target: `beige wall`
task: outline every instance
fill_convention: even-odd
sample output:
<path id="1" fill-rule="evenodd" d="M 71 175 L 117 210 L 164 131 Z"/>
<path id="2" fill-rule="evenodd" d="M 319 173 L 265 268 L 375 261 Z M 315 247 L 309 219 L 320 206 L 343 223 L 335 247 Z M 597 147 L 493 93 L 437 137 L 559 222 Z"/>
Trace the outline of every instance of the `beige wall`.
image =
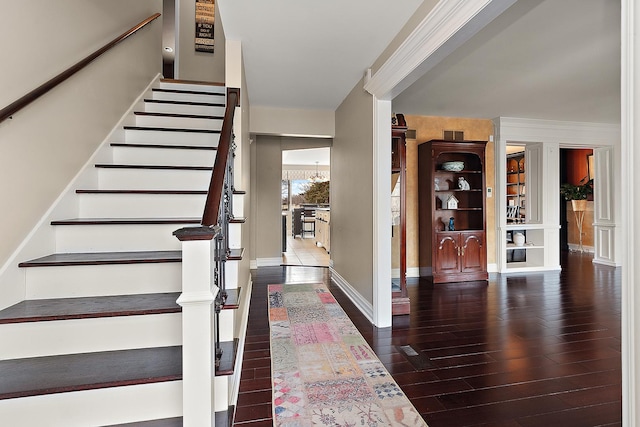
<path id="1" fill-rule="evenodd" d="M 493 125 L 492 120 L 405 115 L 408 128 L 416 130 L 416 139 L 407 139 L 407 268 L 419 267 L 418 214 L 418 157 L 417 148 L 419 144 L 434 139 L 442 139 L 444 130 L 462 130 L 466 140 L 477 140 L 488 141 L 493 132 Z M 496 224 L 494 199 L 486 199 L 487 254 L 487 263 L 491 264 L 496 262 Z M 493 142 L 488 142 L 486 149 L 485 159 L 486 171 L 486 187 L 495 188 L 495 159 Z M 426 267 L 431 265 L 423 265 L 420 267 Z"/>
<path id="2" fill-rule="evenodd" d="M 264 135 L 257 135 L 252 146 L 252 184 L 251 191 L 252 207 L 251 222 L 255 225 L 252 233 L 255 237 L 251 246 L 250 253 L 251 260 L 268 259 L 274 259 L 282 256 L 282 242 L 281 217 L 282 210 L 281 197 L 282 165 L 282 150 L 292 150 L 310 148 L 330 147 L 332 139 L 300 138 L 293 138 Z"/>
<path id="3" fill-rule="evenodd" d="M 176 42 L 178 46 L 176 50 L 176 79 L 212 82 L 225 82 L 225 37 L 219 13 L 217 1 L 215 7 L 214 41 L 215 39 L 214 53 L 200 52 L 195 52 L 195 0 L 175 0 L 178 13 L 178 24 L 176 30 Z"/>
<path id="4" fill-rule="evenodd" d="M 251 107 L 251 132 L 256 134 L 269 135 L 278 135 L 316 137 L 333 137 L 335 133 L 335 115 L 334 111 L 326 110 L 309 110 L 267 107 L 259 107 Z"/>
<path id="5" fill-rule="evenodd" d="M 373 97 L 362 89 L 363 83 L 359 82 L 336 110 L 336 133 L 331 154 L 331 255 L 334 270 L 368 301 L 373 304 L 373 190 L 372 186 L 373 170 Z"/>
<path id="6" fill-rule="evenodd" d="M 125 41 L 51 92 L 0 125 L 0 198 L 4 207 L 0 223 L 0 265 L 5 264 L 11 254 L 61 193 L 141 92 L 161 70 L 161 37 L 162 23 L 159 19 L 133 37 Z M 0 108 L 14 101 L 154 13 L 162 11 L 162 0 L 113 0 L 109 1 L 67 0 L 52 1 L 41 0 L 29 2 L 5 2 L 0 17 L 0 31 L 5 41 L 14 40 L 4 44 L 3 62 L 12 66 L 0 68 L 0 80 L 3 84 L 0 94 Z"/>

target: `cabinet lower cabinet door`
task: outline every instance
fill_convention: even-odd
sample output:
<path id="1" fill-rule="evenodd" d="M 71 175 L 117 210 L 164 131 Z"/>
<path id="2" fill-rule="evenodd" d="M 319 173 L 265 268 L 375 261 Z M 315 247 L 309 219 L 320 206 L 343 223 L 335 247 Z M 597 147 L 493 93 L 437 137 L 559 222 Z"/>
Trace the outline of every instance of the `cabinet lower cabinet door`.
<path id="1" fill-rule="evenodd" d="M 474 280 L 485 280 L 489 277 L 486 271 L 486 253 L 484 245 L 484 231 L 463 231 L 461 232 L 436 232 L 436 245 L 433 263 L 433 282 L 437 283 L 456 282 Z"/>
<path id="2" fill-rule="evenodd" d="M 436 243 L 435 262 L 433 268 L 433 276 L 451 273 L 456 273 L 460 271 L 459 232 L 451 232 L 449 233 L 436 233 Z"/>
<path id="3" fill-rule="evenodd" d="M 485 256 L 486 252 L 484 246 L 484 232 L 461 232 L 460 236 L 461 256 L 461 272 L 466 273 L 485 272 L 486 268 L 486 261 Z"/>

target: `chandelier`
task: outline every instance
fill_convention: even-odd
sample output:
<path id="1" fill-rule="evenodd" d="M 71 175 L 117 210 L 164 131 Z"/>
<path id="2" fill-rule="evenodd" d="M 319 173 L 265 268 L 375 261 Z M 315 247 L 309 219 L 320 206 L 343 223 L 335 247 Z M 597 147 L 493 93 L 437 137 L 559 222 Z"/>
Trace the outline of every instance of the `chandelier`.
<path id="1" fill-rule="evenodd" d="M 310 176 L 308 180 L 312 183 L 324 182 L 328 180 L 324 177 L 325 176 L 319 174 L 318 167 L 319 162 L 317 160 L 316 163 L 316 169 L 315 174 Z"/>

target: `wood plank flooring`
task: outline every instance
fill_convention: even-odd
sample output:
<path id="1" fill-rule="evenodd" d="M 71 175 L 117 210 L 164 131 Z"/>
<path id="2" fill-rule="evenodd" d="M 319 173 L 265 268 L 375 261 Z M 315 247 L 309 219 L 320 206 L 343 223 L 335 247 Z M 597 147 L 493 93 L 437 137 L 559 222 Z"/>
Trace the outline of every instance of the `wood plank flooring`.
<path id="1" fill-rule="evenodd" d="M 360 314 L 341 291 L 330 283 L 328 268 L 276 267 L 260 268 L 255 273 L 240 391 L 234 425 L 248 427 L 272 426 L 271 387 L 266 285 L 274 283 L 304 283 L 321 281 L 328 284 L 332 292 L 392 375 L 431 427 L 480 426 L 549 426 L 576 427 L 621 425 L 621 269 L 593 265 L 589 255 L 564 253 L 562 258 L 563 272 L 504 276 L 495 276 L 488 282 L 434 285 L 427 279 L 416 280 L 409 287 L 412 306 L 410 315 L 395 318 L 392 328 L 376 329 Z M 418 352 L 419 359 L 405 355 L 406 345 Z"/>

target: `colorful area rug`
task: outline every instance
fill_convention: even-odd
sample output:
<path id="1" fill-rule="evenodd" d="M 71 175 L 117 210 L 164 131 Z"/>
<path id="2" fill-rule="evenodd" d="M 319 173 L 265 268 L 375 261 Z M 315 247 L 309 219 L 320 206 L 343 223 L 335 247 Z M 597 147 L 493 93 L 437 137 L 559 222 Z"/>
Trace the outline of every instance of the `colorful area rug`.
<path id="1" fill-rule="evenodd" d="M 274 426 L 282 427 L 315 426 L 365 426 L 369 427 L 388 426 L 427 426 L 423 420 L 326 287 L 322 284 L 269 285 L 269 308 L 273 389 Z"/>

